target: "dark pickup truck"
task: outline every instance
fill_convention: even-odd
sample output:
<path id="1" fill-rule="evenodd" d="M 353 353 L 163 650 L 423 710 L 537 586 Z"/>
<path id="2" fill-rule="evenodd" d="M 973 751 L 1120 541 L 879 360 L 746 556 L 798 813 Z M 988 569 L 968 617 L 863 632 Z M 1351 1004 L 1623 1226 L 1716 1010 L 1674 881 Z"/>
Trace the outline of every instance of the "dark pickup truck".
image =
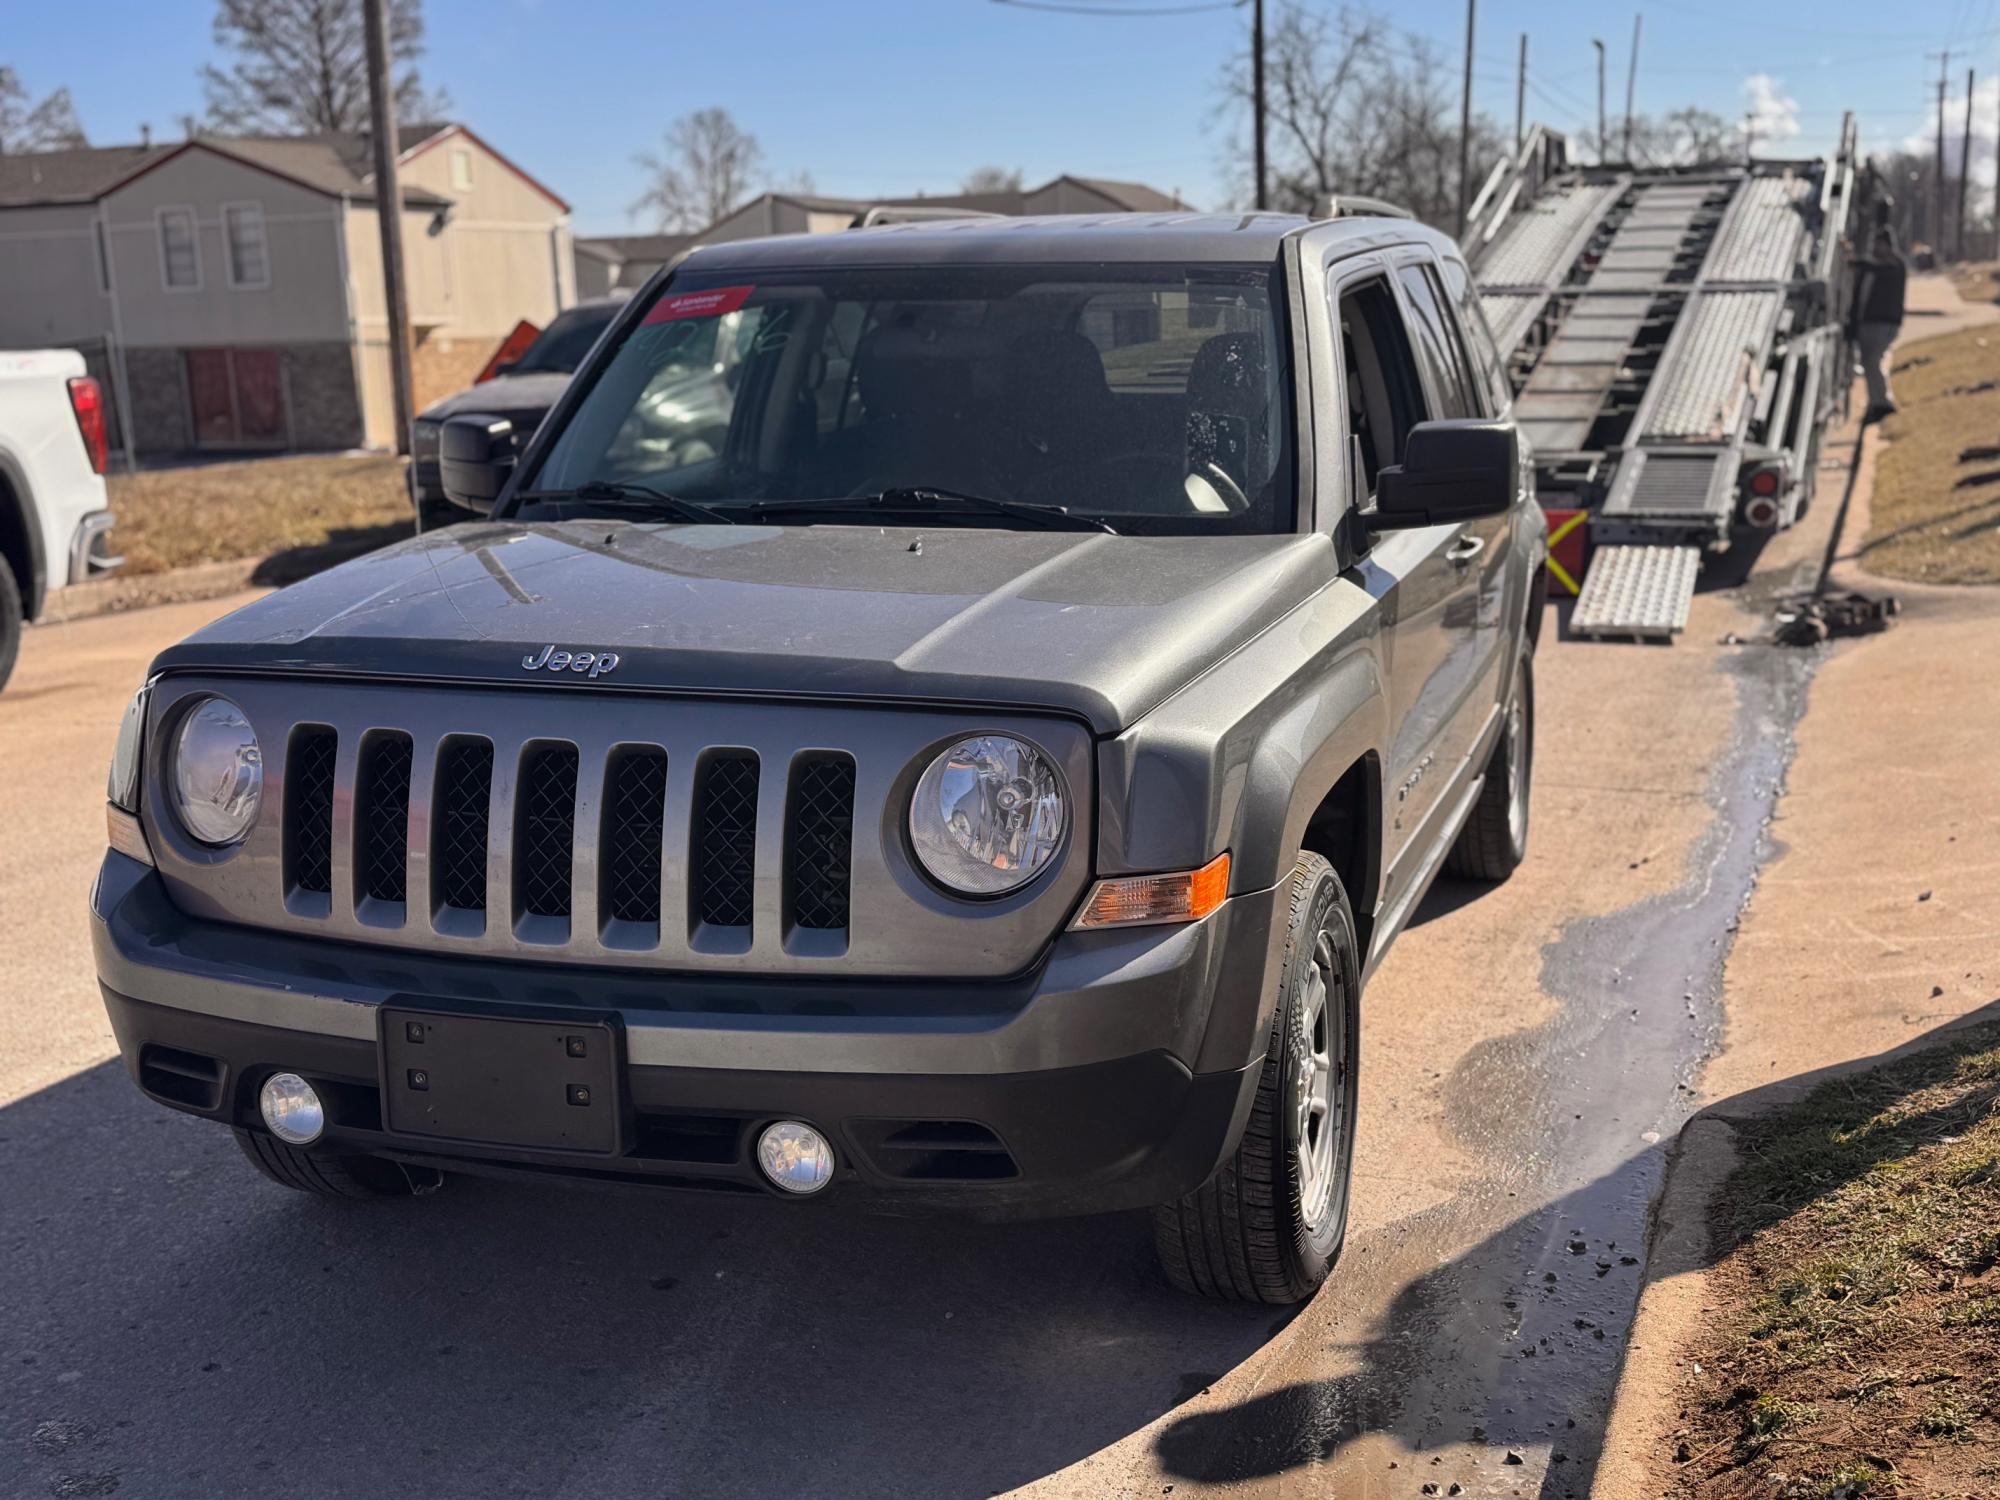
<path id="1" fill-rule="evenodd" d="M 109 791 L 110 848 L 91 899 L 98 972 L 127 1067 L 153 1099 L 230 1125 L 252 1163 L 285 1186 L 341 1197 L 421 1194 L 461 1168 L 995 1216 L 1152 1208 L 1166 1275 L 1191 1292 L 1287 1304 L 1311 1294 L 1338 1255 L 1346 1222 L 1362 986 L 1437 873 L 1503 879 L 1526 851 L 1543 526 L 1493 347 L 1454 245 L 1407 220 L 1128 216 L 920 223 L 700 249 L 625 306 L 523 451 L 503 413 L 459 414 L 439 434 L 442 486 L 484 518 L 390 548 L 258 601 L 162 653 L 121 728 Z M 657 407 L 698 386 L 723 415 L 700 445 L 655 442 Z"/>

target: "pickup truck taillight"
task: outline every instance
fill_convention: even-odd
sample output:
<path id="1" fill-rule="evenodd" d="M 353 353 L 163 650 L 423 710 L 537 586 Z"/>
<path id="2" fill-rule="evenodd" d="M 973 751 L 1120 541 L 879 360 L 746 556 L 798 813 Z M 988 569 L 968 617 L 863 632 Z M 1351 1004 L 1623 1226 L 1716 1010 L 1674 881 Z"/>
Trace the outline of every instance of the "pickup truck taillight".
<path id="1" fill-rule="evenodd" d="M 67 382 L 69 398 L 94 473 L 103 474 L 107 468 L 108 450 L 104 401 L 101 387 L 93 377 L 72 377 Z"/>

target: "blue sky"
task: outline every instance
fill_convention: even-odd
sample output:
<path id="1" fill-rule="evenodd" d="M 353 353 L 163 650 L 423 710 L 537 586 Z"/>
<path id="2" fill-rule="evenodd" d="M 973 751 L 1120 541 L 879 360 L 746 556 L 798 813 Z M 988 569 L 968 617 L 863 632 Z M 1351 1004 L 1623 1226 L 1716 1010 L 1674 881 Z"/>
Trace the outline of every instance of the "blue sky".
<path id="1" fill-rule="evenodd" d="M 460 117 L 570 200 L 581 232 L 628 232 L 641 177 L 631 158 L 684 111 L 720 103 L 760 139 L 773 178 L 807 173 L 820 191 L 846 195 L 949 191 L 967 169 L 986 163 L 1022 168 L 1032 183 L 1060 172 L 1143 180 L 1205 205 L 1221 201 L 1217 73 L 1247 35 L 1246 9 L 1104 19 L 966 0 L 428 0 L 427 80 L 448 90 Z M 1924 55 L 1954 44 L 1952 98 L 1962 100 L 1964 65 L 1979 68 L 1986 115 L 2000 105 L 2000 0 L 1755 0 L 1646 3 L 1637 108 L 1653 113 L 1691 102 L 1740 119 L 1751 77 L 1772 129 L 1802 153 L 1825 144 L 1846 107 L 1857 110 L 1868 146 L 1897 144 L 1926 132 L 1938 65 Z M 83 26 L 70 6 L 9 0 L 0 54 L 35 94 L 68 85 L 93 142 L 136 140 L 141 121 L 172 137 L 179 116 L 202 109 L 197 67 L 211 56 L 211 6 L 198 0 L 97 0 Z M 1511 124 L 1516 39 L 1530 33 L 1531 117 L 1574 128 L 1595 112 L 1593 31 L 1610 44 L 1612 112 L 1619 110 L 1634 7 L 1568 0 L 1483 0 L 1476 60 L 1475 104 Z M 1460 55 L 1464 11 L 1458 0 L 1403 0 L 1383 6 L 1400 26 Z M 1169 7 L 1197 0 L 1085 0 L 1085 4 Z"/>

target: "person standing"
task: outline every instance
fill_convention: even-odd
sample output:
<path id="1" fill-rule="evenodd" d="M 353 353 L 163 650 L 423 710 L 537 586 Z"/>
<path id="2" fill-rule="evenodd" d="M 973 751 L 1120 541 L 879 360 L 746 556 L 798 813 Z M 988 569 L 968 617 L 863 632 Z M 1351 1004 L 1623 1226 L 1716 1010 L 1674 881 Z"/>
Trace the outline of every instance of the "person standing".
<path id="1" fill-rule="evenodd" d="M 1868 405 L 1863 417 L 1864 423 L 1879 421 L 1897 411 L 1889 382 L 1889 355 L 1905 313 L 1906 265 L 1895 245 L 1893 232 L 1885 226 L 1876 229 L 1871 243 L 1869 257 L 1858 266 L 1847 329 L 1856 346 L 1867 385 Z"/>

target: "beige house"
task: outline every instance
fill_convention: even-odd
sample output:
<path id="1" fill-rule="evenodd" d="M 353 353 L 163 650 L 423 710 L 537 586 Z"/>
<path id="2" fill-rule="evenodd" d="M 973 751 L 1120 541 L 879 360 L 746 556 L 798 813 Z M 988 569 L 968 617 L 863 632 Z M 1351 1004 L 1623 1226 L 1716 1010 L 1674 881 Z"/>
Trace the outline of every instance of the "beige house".
<path id="1" fill-rule="evenodd" d="M 116 436 L 142 456 L 193 450 L 388 447 L 394 440 L 379 229 L 365 137 L 227 138 L 200 136 L 187 142 L 0 156 L 0 347 L 79 347 L 113 389 Z M 523 319 L 541 325 L 576 300 L 568 205 L 462 125 L 413 126 L 400 132 L 404 240 L 414 338 L 415 397 L 419 406 L 468 384 L 500 341 Z"/>
<path id="2" fill-rule="evenodd" d="M 857 199 L 782 191 L 767 192 L 745 202 L 698 233 L 575 238 L 575 277 L 580 299 L 641 286 L 659 269 L 698 245 L 776 234 L 836 232 L 854 227 L 873 209 L 923 209 L 1011 215 L 1094 214 L 1126 212 L 1176 212 L 1190 209 L 1180 198 L 1147 185 L 1061 175 L 1038 187 L 965 194 Z"/>

